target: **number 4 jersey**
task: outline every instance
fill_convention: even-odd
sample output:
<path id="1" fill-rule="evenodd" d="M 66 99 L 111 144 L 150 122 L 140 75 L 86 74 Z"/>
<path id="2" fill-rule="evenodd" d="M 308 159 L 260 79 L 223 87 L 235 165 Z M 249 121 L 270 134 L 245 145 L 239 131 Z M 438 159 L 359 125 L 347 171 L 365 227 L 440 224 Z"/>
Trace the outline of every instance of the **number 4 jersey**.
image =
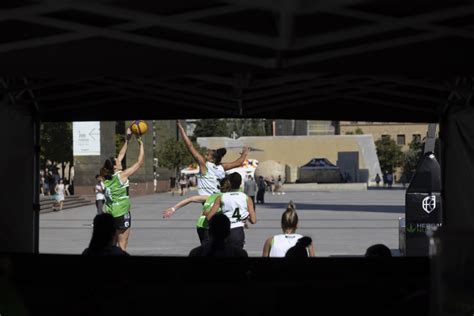
<path id="1" fill-rule="evenodd" d="M 229 219 L 231 223 L 231 229 L 244 226 L 244 221 L 248 218 L 249 214 L 247 206 L 247 201 L 248 197 L 245 193 L 241 192 L 229 192 L 221 194 L 221 210 Z"/>

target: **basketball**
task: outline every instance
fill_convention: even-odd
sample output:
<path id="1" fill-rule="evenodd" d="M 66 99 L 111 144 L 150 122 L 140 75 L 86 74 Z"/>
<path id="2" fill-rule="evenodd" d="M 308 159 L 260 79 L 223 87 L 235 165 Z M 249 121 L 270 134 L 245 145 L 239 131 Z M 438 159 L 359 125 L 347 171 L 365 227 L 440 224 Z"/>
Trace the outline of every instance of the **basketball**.
<path id="1" fill-rule="evenodd" d="M 145 121 L 141 120 L 136 120 L 135 122 L 134 120 L 130 126 L 132 133 L 138 136 L 140 136 L 144 135 L 147 131 L 148 127 Z"/>

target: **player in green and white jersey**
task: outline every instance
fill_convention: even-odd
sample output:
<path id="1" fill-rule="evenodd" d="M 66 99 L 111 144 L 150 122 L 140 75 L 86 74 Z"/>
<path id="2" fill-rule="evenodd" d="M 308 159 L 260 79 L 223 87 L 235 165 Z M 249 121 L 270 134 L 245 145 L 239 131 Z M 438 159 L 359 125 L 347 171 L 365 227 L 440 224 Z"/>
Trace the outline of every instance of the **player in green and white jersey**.
<path id="1" fill-rule="evenodd" d="M 219 210 L 229 218 L 231 225 L 231 230 L 229 239 L 232 244 L 243 249 L 245 242 L 244 226 L 247 219 L 251 224 L 255 224 L 257 220 L 252 201 L 250 199 L 246 194 L 240 191 L 240 187 L 242 180 L 240 173 L 234 172 L 228 176 L 231 188 L 230 192 L 222 193 L 222 195 L 216 199 L 210 211 L 206 212 L 204 214 L 209 221 Z"/>
<path id="2" fill-rule="evenodd" d="M 128 178 L 136 172 L 144 164 L 144 147 L 142 139 L 137 136 L 137 140 L 139 144 L 139 153 L 137 162 L 132 165 L 123 171 L 122 165 L 122 161 L 128 149 L 128 143 L 132 134 L 128 127 L 126 140 L 117 157 L 112 157 L 106 160 L 100 171 L 100 175 L 104 178 L 105 194 L 106 202 L 105 200 L 104 211 L 112 215 L 114 219 L 117 235 L 118 244 L 120 248 L 125 251 L 127 247 L 130 230 L 131 222 L 129 194 L 129 182 Z"/>
<path id="3" fill-rule="evenodd" d="M 220 197 L 222 193 L 219 192 L 214 194 L 208 195 L 200 195 L 192 196 L 188 198 L 181 201 L 172 207 L 167 209 L 163 213 L 163 218 L 169 218 L 179 209 L 191 203 L 202 203 L 203 205 L 200 217 L 198 219 L 196 225 L 197 231 L 201 244 L 209 240 L 209 227 L 207 218 L 204 214 L 210 210 L 214 203 L 216 199 Z M 230 183 L 227 177 L 226 177 L 220 181 L 220 187 L 222 192 L 228 192 L 230 189 Z"/>

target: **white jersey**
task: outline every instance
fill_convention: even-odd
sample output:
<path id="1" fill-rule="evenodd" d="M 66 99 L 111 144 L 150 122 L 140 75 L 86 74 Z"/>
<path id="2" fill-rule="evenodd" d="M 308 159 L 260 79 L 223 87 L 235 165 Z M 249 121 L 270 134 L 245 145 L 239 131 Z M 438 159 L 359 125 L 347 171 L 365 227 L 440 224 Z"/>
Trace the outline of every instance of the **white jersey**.
<path id="1" fill-rule="evenodd" d="M 231 228 L 242 227 L 244 226 L 244 219 L 248 218 L 249 214 L 247 206 L 247 201 L 248 197 L 244 192 L 229 192 L 221 194 L 221 210 L 229 219 L 231 223 Z"/>
<path id="2" fill-rule="evenodd" d="M 212 162 L 206 161 L 206 167 L 207 171 L 205 175 L 200 172 L 197 178 L 198 194 L 201 195 L 211 195 L 220 192 L 219 181 L 224 178 L 226 174 L 222 165 L 216 165 Z"/>
<path id="3" fill-rule="evenodd" d="M 96 199 L 97 200 L 105 200 L 105 194 L 104 196 L 105 188 L 105 187 L 102 181 L 99 182 L 101 183 L 97 183 L 95 187 Z M 100 191 L 98 190 L 102 190 L 102 192 Z"/>
<path id="4" fill-rule="evenodd" d="M 269 255 L 269 257 L 285 257 L 286 252 L 292 247 L 295 246 L 296 242 L 301 238 L 303 237 L 302 235 L 298 234 L 278 234 L 280 235 L 275 235 L 272 240 L 272 243 Z"/>

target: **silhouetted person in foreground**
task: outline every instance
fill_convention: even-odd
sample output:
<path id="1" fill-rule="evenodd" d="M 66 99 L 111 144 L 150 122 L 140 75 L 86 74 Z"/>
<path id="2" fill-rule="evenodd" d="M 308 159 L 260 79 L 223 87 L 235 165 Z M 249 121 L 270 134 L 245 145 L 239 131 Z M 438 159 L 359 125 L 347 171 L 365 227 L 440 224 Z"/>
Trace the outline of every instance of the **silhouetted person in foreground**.
<path id="1" fill-rule="evenodd" d="M 111 214 L 107 213 L 96 215 L 93 222 L 93 231 L 91 240 L 88 248 L 85 249 L 82 254 L 90 256 L 128 256 L 129 254 L 116 245 L 117 243 L 117 237 L 115 225 L 114 218 Z"/>
<path id="2" fill-rule="evenodd" d="M 376 244 L 367 248 L 365 255 L 367 257 L 392 257 L 392 255 L 391 251 L 386 245 L 380 244 Z"/>
<path id="3" fill-rule="evenodd" d="M 300 238 L 295 245 L 289 249 L 288 250 L 285 255 L 286 258 L 306 258 L 310 257 L 308 250 L 308 246 L 309 248 L 312 243 L 312 239 L 309 237 L 305 236 L 301 238 Z"/>
<path id="4" fill-rule="evenodd" d="M 16 287 L 14 282 L 12 278 L 12 261 L 8 255 L 0 253 L 0 314 L 5 316 L 9 315 L 22 316 L 26 316 L 30 315 L 30 311 L 28 310 L 20 293 Z"/>
<path id="5" fill-rule="evenodd" d="M 227 216 L 219 212 L 212 217 L 209 222 L 209 241 L 191 250 L 189 254 L 190 257 L 200 256 L 221 257 L 248 257 L 247 252 L 243 249 L 230 243 L 229 239 L 231 228 L 230 221 Z"/>

